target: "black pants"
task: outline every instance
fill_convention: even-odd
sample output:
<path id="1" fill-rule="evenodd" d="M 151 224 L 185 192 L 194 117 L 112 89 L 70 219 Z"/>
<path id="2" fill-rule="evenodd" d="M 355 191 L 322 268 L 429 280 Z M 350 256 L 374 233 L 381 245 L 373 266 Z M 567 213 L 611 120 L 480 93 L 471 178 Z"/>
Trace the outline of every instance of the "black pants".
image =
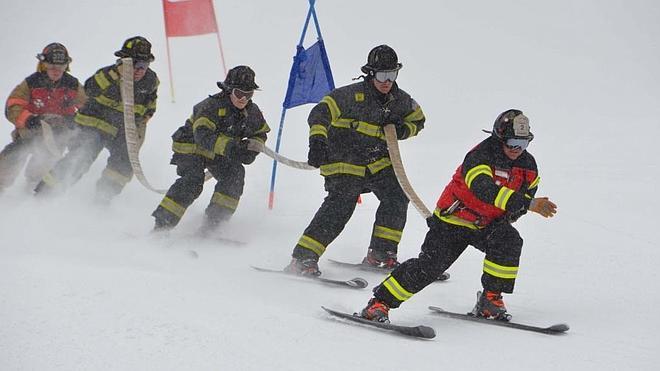
<path id="1" fill-rule="evenodd" d="M 292 256 L 296 258 L 317 258 L 324 252 L 326 247 L 339 236 L 355 210 L 357 199 L 361 193 L 373 192 L 380 202 L 372 229 L 372 234 L 369 248 L 386 255 L 386 251 L 396 255 L 401 236 L 407 217 L 407 209 L 409 201 L 398 183 L 391 166 L 374 174 L 368 174 L 364 177 L 346 175 L 326 177 L 325 182 L 325 189 L 328 193 L 294 250 Z"/>
<path id="2" fill-rule="evenodd" d="M 206 216 L 211 223 L 218 223 L 231 217 L 236 209 L 244 189 L 245 168 L 239 161 L 227 159 L 223 156 L 217 156 L 213 161 L 198 155 L 175 154 L 171 162 L 177 166 L 177 173 L 179 177 L 169 189 L 163 200 L 152 214 L 156 219 L 156 224 L 174 226 L 179 222 L 185 211 L 200 195 L 203 189 L 205 168 L 209 171 L 217 181 L 211 201 L 206 209 Z"/>
<path id="3" fill-rule="evenodd" d="M 476 230 L 443 222 L 434 215 L 428 219 L 429 230 L 423 243 L 419 256 L 408 260 L 403 263 L 375 289 L 374 296 L 395 308 L 428 285 L 436 280 L 438 276 L 449 268 L 458 258 L 469 244 L 486 253 L 481 281 L 485 290 L 504 292 L 509 293 L 513 292 L 523 241 L 516 229 L 509 223 L 497 221 L 483 229 Z"/>
<path id="4" fill-rule="evenodd" d="M 60 160 L 56 164 L 37 187 L 36 193 L 46 192 L 54 189 L 63 190 L 75 184 L 89 169 L 103 149 L 107 148 L 110 153 L 104 170 L 96 185 L 98 198 L 102 200 L 109 200 L 120 193 L 133 176 L 133 171 L 128 156 L 127 146 L 123 130 L 119 131 L 115 137 L 110 136 L 92 128 L 81 126 L 80 130 L 71 143 L 71 150 Z"/>

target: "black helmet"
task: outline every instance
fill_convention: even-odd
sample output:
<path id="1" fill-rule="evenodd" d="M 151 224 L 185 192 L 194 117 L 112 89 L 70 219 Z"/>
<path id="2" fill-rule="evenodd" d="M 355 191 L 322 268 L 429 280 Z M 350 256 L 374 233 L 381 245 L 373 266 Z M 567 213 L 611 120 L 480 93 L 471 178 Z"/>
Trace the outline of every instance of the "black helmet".
<path id="1" fill-rule="evenodd" d="M 151 62 L 155 60 L 154 54 L 151 54 L 151 43 L 145 38 L 140 36 L 136 36 L 128 39 L 123 43 L 121 50 L 115 52 L 114 55 L 121 58 L 132 58 L 133 60 Z"/>
<path id="2" fill-rule="evenodd" d="M 41 53 L 37 54 L 37 59 L 42 62 L 53 64 L 63 65 L 68 64 L 72 61 L 65 46 L 59 43 L 50 43 L 45 47 Z"/>
<path id="3" fill-rule="evenodd" d="M 224 90 L 229 90 L 235 88 L 242 90 L 249 91 L 254 90 L 260 88 L 255 82 L 255 72 L 251 68 L 247 66 L 241 65 L 242 66 L 237 66 L 229 70 L 224 81 L 222 82 L 217 82 L 218 87 Z"/>
<path id="4" fill-rule="evenodd" d="M 379 45 L 371 50 L 368 55 L 367 64 L 361 67 L 361 71 L 366 74 L 371 75 L 378 71 L 394 70 L 398 70 L 402 68 L 402 64 L 398 62 L 398 57 L 395 51 L 387 45 Z"/>
<path id="5" fill-rule="evenodd" d="M 490 132 L 493 136 L 504 142 L 510 139 L 526 139 L 530 141 L 532 140 L 534 136 L 530 131 L 529 119 L 524 115 L 522 111 L 515 109 L 509 109 L 498 116 L 494 123 L 492 132 Z"/>

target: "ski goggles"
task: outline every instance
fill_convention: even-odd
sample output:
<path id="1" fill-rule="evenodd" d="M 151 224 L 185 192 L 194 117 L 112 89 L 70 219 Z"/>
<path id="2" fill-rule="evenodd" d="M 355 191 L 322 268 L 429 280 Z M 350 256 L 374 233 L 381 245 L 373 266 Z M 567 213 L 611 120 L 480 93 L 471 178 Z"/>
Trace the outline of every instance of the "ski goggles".
<path id="1" fill-rule="evenodd" d="M 59 71 L 64 71 L 67 69 L 68 65 L 66 64 L 59 64 L 45 63 L 46 70 L 47 69 L 53 69 Z"/>
<path id="2" fill-rule="evenodd" d="M 247 100 L 251 99 L 254 93 L 254 90 L 246 91 L 237 88 L 233 88 L 232 90 L 232 94 L 239 100 L 246 98 Z"/>
<path id="3" fill-rule="evenodd" d="M 375 72 L 375 79 L 380 82 L 383 83 L 387 81 L 394 82 L 396 79 L 398 75 L 398 70 L 389 70 L 387 71 L 379 71 Z"/>
<path id="4" fill-rule="evenodd" d="M 512 139 L 508 139 L 505 143 L 506 147 L 511 150 L 521 151 L 525 150 L 528 146 L 530 142 L 530 139 L 510 138 Z"/>
<path id="5" fill-rule="evenodd" d="M 149 67 L 150 63 L 151 62 L 143 61 L 138 61 L 134 63 L 134 69 L 137 70 L 145 70 Z"/>

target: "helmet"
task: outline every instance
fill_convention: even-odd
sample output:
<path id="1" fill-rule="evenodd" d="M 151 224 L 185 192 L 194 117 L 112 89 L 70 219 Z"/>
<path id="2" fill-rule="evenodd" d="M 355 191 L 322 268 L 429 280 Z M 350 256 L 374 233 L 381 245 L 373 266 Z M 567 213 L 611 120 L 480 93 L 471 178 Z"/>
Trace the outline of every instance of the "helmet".
<path id="1" fill-rule="evenodd" d="M 532 140 L 534 136 L 530 131 L 529 120 L 523 113 L 522 111 L 515 109 L 509 109 L 498 116 L 494 123 L 491 134 L 504 142 L 510 139 L 526 139 L 530 141 Z"/>
<path id="2" fill-rule="evenodd" d="M 258 89 L 259 87 L 255 82 L 255 72 L 251 68 L 247 66 L 241 65 L 242 66 L 237 66 L 229 70 L 224 81 L 222 82 L 217 82 L 218 87 L 224 90 L 236 88 L 248 91 Z"/>
<path id="3" fill-rule="evenodd" d="M 371 75 L 378 71 L 393 70 L 398 70 L 402 68 L 402 64 L 398 62 L 398 57 L 395 51 L 387 45 L 378 45 L 369 52 L 367 59 L 367 64 L 361 67 L 361 71 L 366 74 Z"/>
<path id="4" fill-rule="evenodd" d="M 37 54 L 37 59 L 41 62 L 63 65 L 68 64 L 72 61 L 65 46 L 59 43 L 50 43 L 45 47 L 41 53 Z"/>
<path id="5" fill-rule="evenodd" d="M 133 60 L 151 62 L 155 60 L 154 56 L 151 52 L 151 43 L 145 38 L 140 36 L 136 36 L 128 39 L 123 43 L 122 48 L 114 53 L 115 56 L 122 58 L 132 58 Z"/>

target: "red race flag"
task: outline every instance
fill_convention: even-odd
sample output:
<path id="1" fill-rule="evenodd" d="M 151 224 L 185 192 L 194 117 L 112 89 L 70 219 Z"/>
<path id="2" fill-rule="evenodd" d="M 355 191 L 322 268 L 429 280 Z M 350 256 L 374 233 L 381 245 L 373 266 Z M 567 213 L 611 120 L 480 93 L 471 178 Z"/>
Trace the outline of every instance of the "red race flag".
<path id="1" fill-rule="evenodd" d="M 190 36 L 212 33 L 218 33 L 218 29 L 215 16 L 212 0 L 183 0 L 177 1 L 167 0 L 163 0 L 166 35 L 167 37 Z"/>

